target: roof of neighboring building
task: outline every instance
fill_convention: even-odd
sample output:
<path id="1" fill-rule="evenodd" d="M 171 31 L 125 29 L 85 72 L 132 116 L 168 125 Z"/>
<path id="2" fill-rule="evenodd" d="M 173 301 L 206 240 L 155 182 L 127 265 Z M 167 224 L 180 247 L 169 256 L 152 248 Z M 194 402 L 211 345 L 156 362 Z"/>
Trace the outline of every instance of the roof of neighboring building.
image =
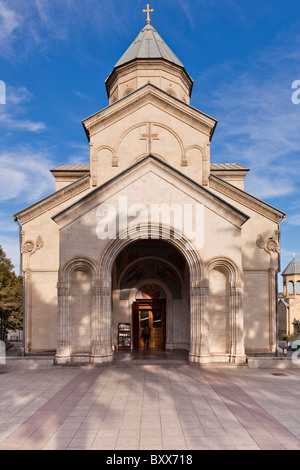
<path id="1" fill-rule="evenodd" d="M 88 164 L 63 164 L 51 170 L 52 171 L 89 171 L 90 167 L 91 166 L 87 163 Z M 236 163 L 225 163 L 219 164 L 215 163 L 210 165 L 211 169 L 211 171 L 234 170 L 245 170 L 249 171 L 248 169 L 243 166 Z"/>
<path id="2" fill-rule="evenodd" d="M 184 66 L 157 32 L 151 24 L 147 24 L 142 30 L 134 41 L 120 59 L 115 66 L 115 68 L 130 62 L 136 59 L 163 59 L 181 67 L 185 67 Z"/>
<path id="3" fill-rule="evenodd" d="M 296 260 L 295 255 L 294 255 L 292 260 L 286 268 L 282 273 L 282 276 L 287 275 L 292 275 L 299 274 L 300 276 L 300 263 Z"/>
<path id="4" fill-rule="evenodd" d="M 90 167 L 90 165 L 88 164 L 63 164 L 51 170 L 52 171 L 89 171 Z"/>
<path id="5" fill-rule="evenodd" d="M 235 163 L 213 163 L 215 164 L 211 164 L 211 171 L 215 171 L 234 170 L 242 170 L 249 171 L 249 169 L 239 164 Z"/>

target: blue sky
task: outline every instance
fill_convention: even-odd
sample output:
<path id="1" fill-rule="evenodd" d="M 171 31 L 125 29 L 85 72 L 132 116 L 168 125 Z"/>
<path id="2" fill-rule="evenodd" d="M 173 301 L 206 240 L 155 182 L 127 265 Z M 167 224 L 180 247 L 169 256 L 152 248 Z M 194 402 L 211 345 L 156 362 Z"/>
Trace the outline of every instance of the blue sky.
<path id="1" fill-rule="evenodd" d="M 300 0 L 153 0 L 149 6 L 155 10 L 151 16 L 152 24 L 182 62 L 195 82 L 191 101 L 191 105 L 219 120 L 212 143 L 211 158 L 212 163 L 237 162 L 251 169 L 247 177 L 246 190 L 286 213 L 288 217 L 282 228 L 282 244 L 281 263 L 284 270 L 294 252 L 300 261 L 300 104 L 293 103 L 292 95 L 298 91 L 291 86 L 300 76 Z M 86 163 L 89 159 L 89 145 L 80 121 L 108 105 L 104 82 L 119 59 L 146 23 L 146 16 L 143 11 L 148 1 L 131 0 L 0 0 L 0 80 L 6 84 L 6 104 L 0 104 L 0 243 L 17 268 L 19 263 L 18 227 L 13 221 L 13 214 L 54 191 L 54 179 L 48 170 L 63 163 Z"/>

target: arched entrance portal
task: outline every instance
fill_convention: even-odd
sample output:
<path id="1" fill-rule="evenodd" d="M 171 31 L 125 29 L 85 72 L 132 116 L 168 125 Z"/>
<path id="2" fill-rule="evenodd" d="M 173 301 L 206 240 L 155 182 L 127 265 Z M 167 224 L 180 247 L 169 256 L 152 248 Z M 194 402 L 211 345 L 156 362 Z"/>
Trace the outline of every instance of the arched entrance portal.
<path id="1" fill-rule="evenodd" d="M 112 278 L 113 316 L 113 342 L 118 348 L 130 350 L 147 349 L 153 350 L 178 349 L 190 350 L 190 334 L 189 269 L 184 257 L 175 246 L 162 240 L 138 240 L 123 248 L 114 261 Z M 124 346 L 123 333 L 119 326 L 126 325 L 130 328 L 131 338 Z M 145 328 L 150 330 L 150 336 L 148 341 L 143 333 Z"/>
<path id="2" fill-rule="evenodd" d="M 126 344 L 131 349 L 135 344 L 139 349 L 142 344 L 133 341 L 133 335 L 140 335 L 141 326 L 140 317 L 138 327 L 134 326 L 133 304 L 140 301 L 139 295 L 158 297 L 144 300 L 165 300 L 165 308 L 160 317 L 151 310 L 149 323 L 156 321 L 161 329 L 159 335 L 164 339 L 155 341 L 151 346 L 169 349 L 188 350 L 189 362 L 197 364 L 215 362 L 219 360 L 226 362 L 244 362 L 242 287 L 239 271 L 232 261 L 222 258 L 211 259 L 202 267 L 198 253 L 184 237 L 165 239 L 166 232 L 162 226 L 157 229 L 157 239 L 147 239 L 149 225 L 141 225 L 140 233 L 141 239 L 135 241 L 130 238 L 112 240 L 101 253 L 97 262 L 88 259 L 78 258 L 72 259 L 60 268 L 58 287 L 59 313 L 59 337 L 55 363 L 80 362 L 90 362 L 98 364 L 112 362 L 114 347 L 119 344 L 120 330 L 127 337 Z M 80 309 L 76 300 L 79 291 L 85 306 L 84 315 L 80 315 Z M 220 324 L 225 328 L 225 334 L 215 336 Z M 159 298 L 164 291 L 166 299 Z M 213 307 L 216 301 L 219 308 Z"/>
<path id="3" fill-rule="evenodd" d="M 126 239 L 112 240 L 101 254 L 97 262 L 86 258 L 73 258 L 60 268 L 58 287 L 59 315 L 59 337 L 55 363 L 80 362 L 105 363 L 113 361 L 113 350 L 120 345 L 120 333 L 124 337 L 123 345 L 130 350 L 144 348 L 141 338 L 143 327 L 148 322 L 153 334 L 152 341 L 149 340 L 149 348 L 170 350 L 179 349 L 188 351 L 190 363 L 200 364 L 214 362 L 245 362 L 243 331 L 243 312 L 242 303 L 243 285 L 240 270 L 231 259 L 220 257 L 212 258 L 202 266 L 197 252 L 182 238 L 173 238 L 166 241 L 163 237 L 164 233 L 163 228 L 158 229 L 158 239 L 147 239 L 148 225 L 141 226 L 141 235 L 145 237 L 138 240 Z"/>

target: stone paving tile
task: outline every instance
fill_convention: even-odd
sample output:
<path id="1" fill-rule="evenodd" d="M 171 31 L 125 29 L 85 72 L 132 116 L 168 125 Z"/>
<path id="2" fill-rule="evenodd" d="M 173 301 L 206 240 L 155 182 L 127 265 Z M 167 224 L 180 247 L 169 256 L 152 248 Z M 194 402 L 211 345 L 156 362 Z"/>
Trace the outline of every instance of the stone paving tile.
<path id="1" fill-rule="evenodd" d="M 0 410 L 0 450 L 22 449 L 69 450 L 81 449 L 106 450 L 202 450 L 255 450 L 260 449 L 273 450 L 300 450 L 300 370 L 289 371 L 282 377 L 273 375 L 271 370 L 204 368 L 192 366 L 176 367 L 139 366 L 135 367 L 96 367 L 26 371 L 11 371 L 0 376 L 1 405 Z"/>

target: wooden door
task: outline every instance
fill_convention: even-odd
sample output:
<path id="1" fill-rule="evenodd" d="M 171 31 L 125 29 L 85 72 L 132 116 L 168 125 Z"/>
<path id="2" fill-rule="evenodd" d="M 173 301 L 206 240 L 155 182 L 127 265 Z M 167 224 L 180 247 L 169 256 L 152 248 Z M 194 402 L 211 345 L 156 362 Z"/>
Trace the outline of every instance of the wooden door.
<path id="1" fill-rule="evenodd" d="M 147 349 L 164 349 L 165 345 L 165 300 L 159 301 L 141 301 L 133 303 L 133 328 L 134 348 Z M 150 327 L 150 336 L 148 342 L 143 335 L 144 327 Z"/>

